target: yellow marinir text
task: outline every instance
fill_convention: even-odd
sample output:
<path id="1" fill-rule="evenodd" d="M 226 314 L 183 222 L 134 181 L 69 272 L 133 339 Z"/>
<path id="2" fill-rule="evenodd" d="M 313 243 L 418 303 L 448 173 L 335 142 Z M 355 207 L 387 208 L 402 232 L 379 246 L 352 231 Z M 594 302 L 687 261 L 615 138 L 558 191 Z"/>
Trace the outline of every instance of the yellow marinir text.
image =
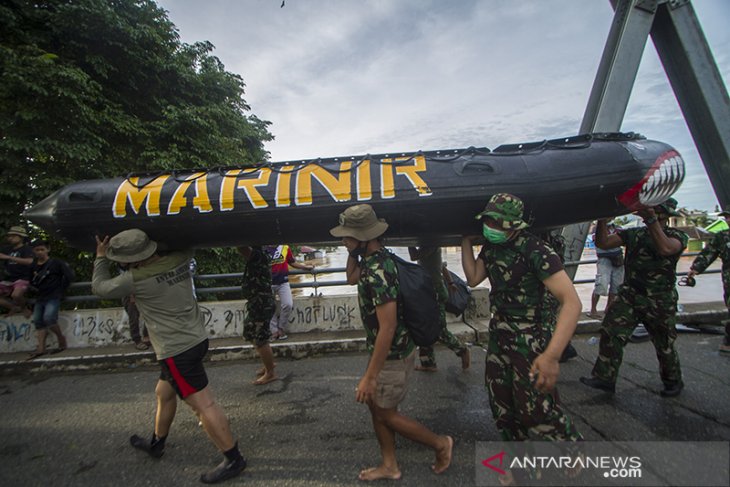
<path id="1" fill-rule="evenodd" d="M 372 200 L 374 191 L 378 191 L 382 199 L 392 199 L 396 197 L 396 178 L 403 176 L 420 197 L 429 196 L 433 193 L 420 174 L 426 172 L 426 160 L 423 155 L 410 157 L 386 158 L 379 161 L 363 160 L 353 169 L 354 161 L 342 161 L 334 170 L 315 164 L 309 164 L 300 168 L 290 165 L 277 167 L 275 172 L 271 167 L 226 170 L 220 177 L 218 200 L 219 211 L 231 211 L 242 202 L 236 198 L 236 190 L 243 190 L 246 199 L 253 209 L 267 208 L 272 204 L 279 207 L 300 206 L 314 205 L 314 180 L 334 202 L 361 201 Z M 138 177 L 132 177 L 122 182 L 117 190 L 113 206 L 113 217 L 122 218 L 127 217 L 127 206 L 137 215 L 146 211 L 146 216 L 159 216 L 163 184 L 172 194 L 167 205 L 167 215 L 176 215 L 190 206 L 200 213 L 207 213 L 214 210 L 208 191 L 208 183 L 215 180 L 216 173 L 201 172 L 191 174 L 181 181 L 166 175 L 160 176 L 141 186 Z M 373 169 L 380 184 L 373 185 Z M 194 187 L 194 196 L 190 194 L 190 187 Z"/>
<path id="2" fill-rule="evenodd" d="M 127 200 L 131 205 L 131 209 L 138 215 L 144 202 L 147 216 L 156 216 L 160 215 L 160 196 L 162 187 L 164 183 L 169 177 L 169 175 L 164 175 L 156 178 L 150 182 L 140 186 L 139 177 L 132 177 L 123 181 L 117 190 L 115 197 L 113 208 L 113 216 L 116 218 L 123 218 L 127 216 Z"/>
<path id="3" fill-rule="evenodd" d="M 193 199 L 193 207 L 202 213 L 211 212 L 213 209 L 208 196 L 207 183 L 207 172 L 198 172 L 192 174 L 182 181 L 176 190 L 169 204 L 167 214 L 170 215 L 178 214 L 182 208 L 187 205 L 187 200 L 185 196 L 186 192 L 193 182 L 195 183 L 195 195 Z"/>

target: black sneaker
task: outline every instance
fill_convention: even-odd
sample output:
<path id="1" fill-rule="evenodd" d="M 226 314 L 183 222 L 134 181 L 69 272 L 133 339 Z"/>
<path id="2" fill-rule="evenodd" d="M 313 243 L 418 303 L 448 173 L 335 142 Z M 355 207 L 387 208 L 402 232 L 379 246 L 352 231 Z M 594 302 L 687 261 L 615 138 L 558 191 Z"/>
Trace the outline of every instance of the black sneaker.
<path id="1" fill-rule="evenodd" d="M 664 389 L 659 393 L 663 397 L 674 397 L 678 396 L 681 392 L 684 386 L 683 382 L 681 380 L 676 382 L 664 382 Z"/>
<path id="2" fill-rule="evenodd" d="M 560 363 L 564 363 L 573 358 L 577 357 L 578 354 L 576 350 L 572 345 L 573 344 L 569 343 L 568 344 L 561 355 L 559 362 Z"/>
<path id="3" fill-rule="evenodd" d="M 158 443 L 153 445 L 150 440 L 145 439 L 137 435 L 132 435 L 130 438 L 130 444 L 135 448 L 143 451 L 147 453 L 152 457 L 158 459 L 164 454 L 164 444 Z"/>
<path id="4" fill-rule="evenodd" d="M 221 482 L 237 476 L 245 469 L 247 465 L 246 461 L 243 457 L 239 457 L 237 460 L 231 461 L 224 459 L 216 468 L 201 475 L 200 480 L 202 483 L 211 484 Z"/>
<path id="5" fill-rule="evenodd" d="M 616 392 L 615 391 L 615 384 L 595 377 L 580 377 L 580 382 L 590 387 L 612 393 Z"/>

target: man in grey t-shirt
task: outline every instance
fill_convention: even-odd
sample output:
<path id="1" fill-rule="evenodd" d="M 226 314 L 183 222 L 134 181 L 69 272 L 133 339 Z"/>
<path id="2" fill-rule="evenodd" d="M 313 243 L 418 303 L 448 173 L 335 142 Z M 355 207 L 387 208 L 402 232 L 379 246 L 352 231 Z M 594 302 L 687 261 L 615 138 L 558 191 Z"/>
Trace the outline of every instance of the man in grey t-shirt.
<path id="1" fill-rule="evenodd" d="M 202 483 L 215 483 L 235 477 L 245 469 L 246 463 L 233 439 L 228 420 L 220 406 L 215 402 L 202 361 L 208 349 L 208 337 L 198 305 L 193 293 L 190 266 L 193 251 L 172 252 L 162 256 L 157 253 L 157 245 L 142 230 L 132 229 L 101 240 L 97 237 L 97 257 L 94 263 L 92 289 L 95 294 L 107 299 L 120 299 L 134 293 L 138 308 L 147 325 L 151 342 L 161 367 L 161 375 L 156 387 L 157 405 L 154 430 L 151 440 L 134 435 L 129 439 L 132 446 L 144 451 L 154 458 L 162 457 L 166 439 L 175 416 L 177 403 L 176 394 L 194 410 L 211 440 L 223 453 L 225 458 L 221 464 L 200 476 Z M 129 265 L 129 271 L 112 278 L 110 271 L 110 261 Z"/>

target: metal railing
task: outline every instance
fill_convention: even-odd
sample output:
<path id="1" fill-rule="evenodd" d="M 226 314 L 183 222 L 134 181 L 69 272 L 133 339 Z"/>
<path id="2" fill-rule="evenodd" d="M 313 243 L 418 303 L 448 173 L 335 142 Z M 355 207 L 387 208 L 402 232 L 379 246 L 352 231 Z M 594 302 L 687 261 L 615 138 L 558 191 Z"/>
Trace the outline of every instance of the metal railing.
<path id="1" fill-rule="evenodd" d="M 289 273 L 293 275 L 312 275 L 313 280 L 302 282 L 290 282 L 291 288 L 312 288 L 314 296 L 319 295 L 319 287 L 349 286 L 346 280 L 321 281 L 317 279 L 317 275 L 345 273 L 346 267 L 334 267 L 332 268 L 316 268 L 311 271 L 294 270 Z M 240 284 L 232 286 L 206 287 L 200 286 L 207 281 L 231 279 L 240 282 L 243 277 L 243 273 L 230 273 L 226 274 L 204 274 L 195 276 L 196 294 L 200 296 L 221 293 L 229 293 L 240 292 L 241 288 Z M 68 296 L 63 300 L 68 303 L 81 302 L 98 302 L 103 298 L 90 294 Z M 569 261 L 563 264 L 567 267 L 594 264 L 598 262 L 598 258 L 576 261 Z M 90 293 L 91 282 L 77 282 L 70 285 L 70 290 L 84 290 Z M 591 279 L 581 279 L 573 280 L 574 284 L 587 284 L 595 282 L 595 278 Z M 681 257 L 690 257 L 697 256 L 701 252 L 686 252 Z M 710 274 L 721 273 L 720 269 L 707 270 L 702 274 Z M 676 276 L 685 276 L 688 272 L 678 272 Z"/>

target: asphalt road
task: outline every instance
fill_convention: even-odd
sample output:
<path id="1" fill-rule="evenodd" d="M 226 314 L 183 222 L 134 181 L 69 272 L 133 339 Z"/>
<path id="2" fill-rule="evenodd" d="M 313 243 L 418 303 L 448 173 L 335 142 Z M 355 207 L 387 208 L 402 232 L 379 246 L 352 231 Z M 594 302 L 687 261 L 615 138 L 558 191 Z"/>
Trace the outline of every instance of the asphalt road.
<path id="1" fill-rule="evenodd" d="M 198 485 L 199 474 L 218 463 L 221 458 L 186 405 L 181 404 L 162 460 L 156 461 L 133 449 L 127 444 L 130 434 L 150 435 L 155 406 L 153 392 L 158 373 L 155 367 L 103 372 L 32 375 L 0 378 L 0 486 L 52 485 L 57 486 L 175 486 Z M 258 363 L 234 361 L 209 364 L 208 370 L 214 392 L 225 410 L 250 466 L 243 475 L 224 485 L 275 486 L 323 486 L 356 485 L 359 469 L 378 464 L 379 452 L 366 407 L 354 402 L 354 388 L 367 361 L 366 354 L 349 354 L 278 362 L 282 380 L 260 388 L 249 384 Z M 730 440 L 730 358 L 717 353 L 720 335 L 681 334 L 678 345 L 687 387 L 678 399 L 661 399 L 656 359 L 650 343 L 628 345 L 615 397 L 582 386 L 577 379 L 589 373 L 598 347 L 588 343 L 590 336 L 578 336 L 574 342 L 581 356 L 562 367 L 559 391 L 563 402 L 587 440 Z M 483 385 L 484 351 L 473 346 L 473 368 L 462 374 L 458 358 L 443 348 L 438 351 L 439 373 L 416 373 L 401 411 L 440 433 L 452 435 L 456 440 L 452 466 L 442 477 L 431 473 L 432 452 L 399 437 L 398 455 L 403 477 L 399 482 L 382 482 L 378 485 L 469 486 L 475 483 L 475 441 L 498 441 Z"/>

